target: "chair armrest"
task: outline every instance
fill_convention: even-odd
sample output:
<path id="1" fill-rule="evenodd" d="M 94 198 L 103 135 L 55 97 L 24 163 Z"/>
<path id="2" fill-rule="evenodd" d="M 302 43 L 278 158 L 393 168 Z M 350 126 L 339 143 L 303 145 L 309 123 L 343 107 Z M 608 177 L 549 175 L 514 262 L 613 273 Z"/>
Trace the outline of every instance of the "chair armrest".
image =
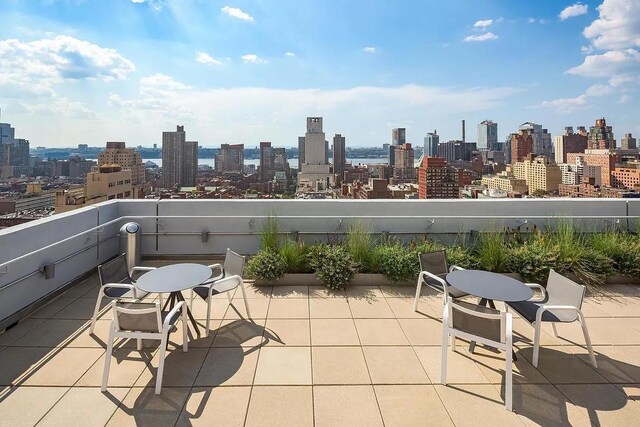
<path id="1" fill-rule="evenodd" d="M 232 276 L 226 277 L 222 279 L 212 282 L 210 287 L 209 288 L 209 297 L 211 297 L 214 289 L 214 286 L 222 286 L 230 282 L 236 282 L 235 286 L 239 286 L 243 281 L 242 277 L 238 275 L 234 275 Z"/>
<path id="2" fill-rule="evenodd" d="M 452 265 L 451 267 L 450 265 L 449 272 L 452 272 L 458 270 L 467 270 L 464 268 L 460 267 L 456 265 Z"/>
<path id="3" fill-rule="evenodd" d="M 539 300 L 530 299 L 530 301 L 536 302 L 540 302 L 545 300 L 547 295 L 546 290 L 544 287 L 539 284 L 533 283 L 524 283 L 525 285 L 526 286 L 532 289 L 536 289 L 540 291 L 543 297 Z"/>
<path id="4" fill-rule="evenodd" d="M 211 283 L 224 277 L 224 269 L 223 265 L 219 263 L 215 263 L 207 266 L 212 270 L 212 273 L 215 273 L 215 270 L 219 268 L 220 272 L 218 275 L 211 278 L 204 283 L 205 284 Z"/>
<path id="5" fill-rule="evenodd" d="M 557 310 L 570 311 L 574 311 L 578 313 L 581 318 L 582 314 L 581 310 L 576 307 L 572 306 L 564 305 L 544 305 L 539 307 L 536 313 L 536 319 L 535 321 L 537 325 L 541 321 L 543 313 L 546 311 Z"/>
<path id="6" fill-rule="evenodd" d="M 133 291 L 133 295 L 137 300 L 137 289 L 134 284 L 114 283 L 108 283 L 101 286 L 101 291 L 104 292 L 104 288 L 108 287 L 115 288 L 129 289 L 129 290 Z"/>
<path id="7" fill-rule="evenodd" d="M 181 301 L 172 308 L 172 309 L 168 314 L 164 320 L 163 325 L 163 331 L 167 329 L 169 325 L 169 323 L 171 319 L 177 312 L 181 311 L 183 306 L 185 305 L 185 301 Z"/>
<path id="8" fill-rule="evenodd" d="M 426 283 L 426 282 L 423 276 L 426 276 L 440 283 L 443 287 L 445 290 L 448 285 L 445 280 L 427 271 L 421 271 L 420 274 L 420 279 Z"/>
<path id="9" fill-rule="evenodd" d="M 157 267 L 136 266 L 135 266 L 132 269 L 132 271 L 149 271 L 157 269 Z"/>

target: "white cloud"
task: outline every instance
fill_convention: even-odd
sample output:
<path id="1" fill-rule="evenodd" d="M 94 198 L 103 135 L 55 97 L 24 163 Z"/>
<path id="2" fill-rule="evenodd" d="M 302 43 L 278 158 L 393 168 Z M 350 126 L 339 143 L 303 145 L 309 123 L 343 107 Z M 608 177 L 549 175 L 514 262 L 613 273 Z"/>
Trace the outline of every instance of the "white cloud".
<path id="1" fill-rule="evenodd" d="M 584 94 L 574 98 L 562 98 L 549 101 L 544 101 L 542 104 L 543 107 L 547 107 L 555 109 L 558 113 L 570 113 L 580 109 L 587 105 L 587 95 Z"/>
<path id="2" fill-rule="evenodd" d="M 366 47 L 362 49 L 362 50 L 367 53 L 376 53 L 376 48 L 374 47 Z"/>
<path id="3" fill-rule="evenodd" d="M 491 26 L 493 23 L 493 19 L 488 19 L 486 20 L 479 20 L 474 23 L 473 27 L 478 28 L 485 28 Z"/>
<path id="4" fill-rule="evenodd" d="M 263 64 L 267 63 L 267 61 L 259 57 L 258 55 L 254 54 L 246 54 L 240 57 L 242 59 L 244 63 Z"/>
<path id="5" fill-rule="evenodd" d="M 624 104 L 628 103 L 632 99 L 630 95 L 626 94 L 624 94 L 619 98 L 618 103 L 620 104 Z"/>
<path id="6" fill-rule="evenodd" d="M 574 17 L 586 14 L 588 13 L 588 5 L 583 4 L 579 3 L 576 3 L 567 7 L 560 12 L 559 16 L 560 20 L 565 20 Z"/>
<path id="7" fill-rule="evenodd" d="M 581 52 L 584 54 L 588 54 L 592 53 L 595 49 L 591 46 L 581 46 Z"/>
<path id="8" fill-rule="evenodd" d="M 599 13 L 599 18 L 593 21 L 589 26 L 584 29 L 583 34 L 586 38 L 590 39 L 594 47 L 600 49 L 613 50 L 634 47 L 640 47 L 640 2 L 636 0 L 605 0 L 597 9 Z"/>
<path id="9" fill-rule="evenodd" d="M 196 51 L 196 61 L 201 64 L 210 65 L 222 65 L 222 63 L 211 56 L 208 53 L 200 51 Z"/>
<path id="10" fill-rule="evenodd" d="M 527 19 L 527 23 L 532 24 L 536 22 L 536 19 L 532 17 L 530 17 Z"/>
<path id="11" fill-rule="evenodd" d="M 254 18 L 252 16 L 238 8 L 227 6 L 225 6 L 220 10 L 224 13 L 233 18 L 249 22 L 254 22 Z"/>
<path id="12" fill-rule="evenodd" d="M 296 54 L 292 52 L 287 52 L 286 51 L 285 56 L 290 57 L 296 57 Z"/>
<path id="13" fill-rule="evenodd" d="M 586 56 L 582 64 L 568 70 L 567 73 L 589 77 L 602 77 L 606 78 L 621 74 L 635 71 L 640 73 L 640 51 L 633 49 L 627 49 L 625 50 L 614 50 L 608 51 L 602 54 L 592 55 Z"/>
<path id="14" fill-rule="evenodd" d="M 146 3 L 153 9 L 158 11 L 162 9 L 165 5 L 165 0 L 131 0 L 132 3 L 137 4 L 142 4 Z"/>
<path id="15" fill-rule="evenodd" d="M 130 0 L 133 2 L 131 3 L 140 4 L 145 2 L 145 0 L 144 0 Z"/>
<path id="16" fill-rule="evenodd" d="M 465 37 L 463 41 L 468 42 L 481 42 L 485 41 L 494 40 L 498 38 L 498 36 L 491 32 L 487 32 L 482 34 L 476 35 L 470 35 L 466 37 Z"/>

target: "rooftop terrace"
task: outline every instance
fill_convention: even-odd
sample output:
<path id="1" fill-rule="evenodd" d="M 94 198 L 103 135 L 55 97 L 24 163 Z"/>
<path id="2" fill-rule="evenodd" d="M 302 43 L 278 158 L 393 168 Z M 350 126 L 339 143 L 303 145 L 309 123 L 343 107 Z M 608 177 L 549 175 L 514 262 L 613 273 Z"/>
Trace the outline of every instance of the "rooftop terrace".
<path id="1" fill-rule="evenodd" d="M 558 325 L 560 338 L 554 337 L 550 329 L 543 334 L 539 370 L 531 366 L 533 329 L 520 318 L 513 321 L 517 357 L 514 370 L 514 413 L 505 411 L 501 394 L 505 357 L 481 347 L 472 355 L 463 344 L 450 357 L 449 386 L 439 385 L 442 298 L 425 290 L 419 313 L 412 312 L 413 287 L 355 286 L 336 292 L 313 286 L 271 287 L 248 286 L 253 320 L 246 319 L 240 294 L 228 308 L 225 296 L 214 303 L 213 333 L 207 338 L 192 339 L 188 352 L 171 351 L 181 345 L 179 333 L 172 334 L 166 361 L 162 395 L 153 394 L 158 342 L 148 342 L 140 353 L 132 342 L 121 342 L 114 351 L 108 393 L 99 391 L 111 313 L 108 309 L 99 319 L 95 336 L 87 331 L 99 284 L 96 273 L 67 291 L 0 336 L 0 418 L 5 425 L 226 425 L 294 425 L 299 426 L 374 425 L 632 425 L 640 416 L 640 288 L 626 285 L 607 285 L 601 294 L 588 296 L 584 306 L 599 368 L 591 367 L 578 324 Z M 206 305 L 199 299 L 194 306 L 194 314 L 203 329 Z M 168 261 L 146 263 L 157 266 Z"/>

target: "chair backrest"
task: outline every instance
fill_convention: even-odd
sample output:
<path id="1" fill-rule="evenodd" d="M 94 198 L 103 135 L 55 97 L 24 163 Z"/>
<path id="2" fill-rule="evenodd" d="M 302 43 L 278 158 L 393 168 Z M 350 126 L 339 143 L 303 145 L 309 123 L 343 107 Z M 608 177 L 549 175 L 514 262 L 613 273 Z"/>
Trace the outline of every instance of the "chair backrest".
<path id="1" fill-rule="evenodd" d="M 506 341 L 506 319 L 507 313 L 487 307 L 463 301 L 450 299 L 447 305 L 447 309 L 449 314 L 449 327 L 462 332 L 491 341 L 504 344 Z"/>
<path id="2" fill-rule="evenodd" d="M 131 283 L 131 279 L 129 275 L 125 254 L 121 254 L 115 258 L 103 264 L 98 266 L 99 278 L 102 286 L 108 283 Z"/>
<path id="3" fill-rule="evenodd" d="M 445 250 L 434 251 L 436 252 L 425 253 L 419 254 L 419 258 L 420 266 L 421 271 L 427 271 L 435 275 L 443 275 L 448 273 L 448 267 Z"/>
<path id="4" fill-rule="evenodd" d="M 552 305 L 567 305 L 581 309 L 586 287 L 575 282 L 563 276 L 551 269 L 549 273 L 546 289 L 548 298 L 545 304 Z"/>
<path id="5" fill-rule="evenodd" d="M 225 277 L 236 275 L 242 277 L 244 269 L 245 257 L 238 254 L 228 248 L 227 249 L 223 267 L 224 271 Z"/>
<path id="6" fill-rule="evenodd" d="M 120 301 L 113 301 L 113 319 L 117 331 L 137 332 L 158 333 L 162 331 L 162 319 L 160 307 L 159 303 L 124 302 Z"/>

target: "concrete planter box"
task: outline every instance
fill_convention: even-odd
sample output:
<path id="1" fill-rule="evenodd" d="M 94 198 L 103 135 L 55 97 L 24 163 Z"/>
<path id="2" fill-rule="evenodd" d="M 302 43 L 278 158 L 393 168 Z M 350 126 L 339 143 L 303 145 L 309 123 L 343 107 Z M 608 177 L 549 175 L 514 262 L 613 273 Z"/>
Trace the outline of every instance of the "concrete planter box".
<path id="1" fill-rule="evenodd" d="M 608 276 L 606 279 L 605 284 L 640 284 L 640 278 L 632 276 L 624 275 L 617 275 L 613 276 Z"/>
<path id="2" fill-rule="evenodd" d="M 322 286 L 322 284 L 313 273 L 308 273 L 304 274 L 286 274 L 281 278 L 271 283 L 256 281 L 255 285 L 278 286 Z M 348 286 L 406 286 L 414 286 L 417 284 L 413 281 L 403 282 L 393 282 L 389 280 L 382 274 L 356 274 Z"/>

